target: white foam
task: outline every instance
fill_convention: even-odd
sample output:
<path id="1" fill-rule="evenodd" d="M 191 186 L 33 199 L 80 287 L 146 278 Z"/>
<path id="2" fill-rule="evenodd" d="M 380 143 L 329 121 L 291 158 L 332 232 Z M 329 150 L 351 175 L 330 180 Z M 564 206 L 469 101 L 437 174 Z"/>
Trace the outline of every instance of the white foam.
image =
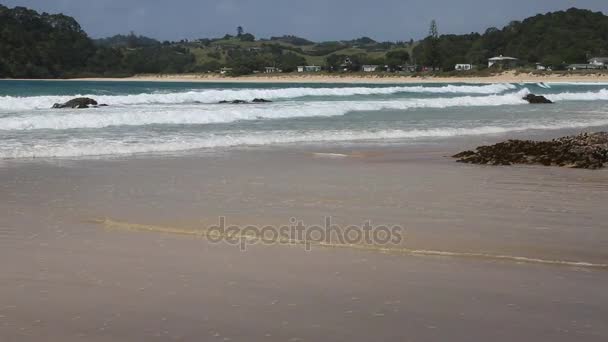
<path id="1" fill-rule="evenodd" d="M 608 85 L 608 83 L 606 82 L 546 82 L 546 84 L 553 85 L 561 85 L 580 86 L 604 86 Z"/>
<path id="2" fill-rule="evenodd" d="M 109 107 L 86 110 L 66 110 L 58 111 L 48 110 L 38 114 L 14 115 L 0 118 L 0 130 L 22 130 L 51 129 L 60 130 L 82 128 L 102 128 L 112 126 L 137 126 L 157 124 L 203 124 L 226 123 L 245 120 L 276 119 L 307 117 L 321 117 L 338 116 L 357 111 L 406 110 L 414 108 L 440 108 L 457 107 L 514 105 L 527 103 L 521 98 L 529 91 L 525 89 L 519 92 L 502 95 L 451 97 L 447 98 L 417 99 L 382 101 L 325 101 L 303 102 L 286 102 L 258 105 L 213 105 L 167 106 L 144 106 L 130 109 Z"/>
<path id="3" fill-rule="evenodd" d="M 554 94 L 548 94 L 544 95 L 549 99 L 553 101 L 591 101 L 604 100 L 608 100 L 608 89 L 601 89 L 601 90 L 594 92 L 575 93 L 569 92 Z"/>
<path id="4" fill-rule="evenodd" d="M 551 89 L 551 86 L 545 83 L 541 82 L 537 83 L 537 86 L 542 87 L 540 88 Z"/>
<path id="5" fill-rule="evenodd" d="M 129 155 L 143 153 L 154 153 L 175 152 L 211 148 L 223 148 L 239 146 L 258 146 L 297 143 L 375 141 L 432 138 L 446 138 L 460 136 L 468 136 L 494 134 L 531 130 L 552 130 L 568 128 L 589 127 L 608 125 L 608 118 L 603 120 L 583 121 L 578 122 L 566 120 L 549 124 L 530 124 L 522 123 L 516 126 L 485 126 L 460 128 L 446 127 L 428 129 L 362 130 L 289 131 L 244 132 L 216 133 L 203 133 L 195 135 L 167 135 L 155 137 L 118 137 L 108 140 L 94 137 L 86 138 L 71 138 L 66 141 L 15 141 L 6 143 L 0 147 L 0 158 L 5 159 L 28 158 L 68 157 Z"/>
<path id="6" fill-rule="evenodd" d="M 431 94 L 446 93 L 495 94 L 516 89 L 513 84 L 490 84 L 488 85 L 450 85 L 434 87 L 430 86 L 404 86 L 382 87 L 314 88 L 307 87 L 271 89 L 229 89 L 219 90 L 215 89 L 190 91 L 175 93 L 161 93 L 112 96 L 104 95 L 43 96 L 31 97 L 18 97 L 6 96 L 0 97 L 0 110 L 18 110 L 47 109 L 55 103 L 65 102 L 74 97 L 94 97 L 98 102 L 110 105 L 174 104 L 201 103 L 216 103 L 223 100 L 234 100 L 238 99 L 250 101 L 256 98 L 275 99 L 292 99 L 310 96 L 330 96 L 339 97 L 359 95 L 387 95 L 401 93 L 427 93 Z"/>

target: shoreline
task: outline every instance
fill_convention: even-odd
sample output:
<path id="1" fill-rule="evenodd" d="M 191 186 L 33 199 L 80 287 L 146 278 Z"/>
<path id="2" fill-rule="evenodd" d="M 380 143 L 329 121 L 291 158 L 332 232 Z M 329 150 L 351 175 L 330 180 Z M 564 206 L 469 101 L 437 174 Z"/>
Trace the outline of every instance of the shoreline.
<path id="1" fill-rule="evenodd" d="M 327 336 L 346 341 L 395 340 L 449 340 L 462 341 L 495 339 L 496 327 L 516 325 L 496 341 L 525 340 L 531 336 L 548 341 L 605 341 L 608 331 L 601 317 L 606 317 L 608 298 L 605 293 L 608 236 L 605 228 L 608 172 L 533 166 L 497 167 L 460 164 L 446 156 L 489 139 L 480 136 L 437 145 L 368 147 L 358 146 L 302 146 L 274 149 L 242 149 L 209 155 L 197 154 L 175 158 L 158 156 L 105 160 L 80 160 L 13 164 L 0 170 L 0 211 L 0 255 L 9 262 L 0 274 L 1 334 L 5 340 L 118 341 L 150 340 L 156 336 L 241 341 L 315 341 Z M 228 239 L 214 242 L 199 235 L 202 230 L 218 223 L 221 217 L 234 226 L 279 227 L 295 218 L 307 226 L 322 225 L 326 216 L 340 229 L 369 221 L 374 226 L 402 226 L 404 239 L 389 250 L 384 245 L 336 244 L 306 248 L 283 243 L 249 243 L 242 249 Z M 554 312 L 547 320 L 538 314 L 540 307 Z M 572 327 L 572 334 L 554 327 Z M 245 317 L 235 325 L 233 318 Z M 394 330 L 406 322 L 406 329 Z"/>
<path id="2" fill-rule="evenodd" d="M 310 74 L 256 75 L 249 76 L 229 77 L 213 74 L 150 75 L 139 75 L 123 78 L 84 78 L 62 79 L 3 79 L 9 81 L 88 81 L 111 82 L 168 82 L 201 83 L 275 83 L 332 84 L 402 84 L 439 83 L 443 84 L 454 83 L 488 84 L 497 83 L 557 83 L 561 82 L 574 83 L 608 83 L 608 74 L 566 75 L 539 75 L 509 72 L 498 75 L 488 76 L 470 76 L 438 77 L 430 76 L 426 77 L 381 75 L 362 75 L 348 74 L 344 75 Z"/>

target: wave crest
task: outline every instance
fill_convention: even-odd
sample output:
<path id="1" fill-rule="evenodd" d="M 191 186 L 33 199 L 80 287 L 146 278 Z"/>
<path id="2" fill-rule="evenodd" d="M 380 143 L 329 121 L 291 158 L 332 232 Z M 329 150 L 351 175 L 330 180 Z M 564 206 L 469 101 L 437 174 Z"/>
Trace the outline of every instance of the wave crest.
<path id="1" fill-rule="evenodd" d="M 170 124 L 174 125 L 193 124 L 213 124 L 249 120 L 340 116 L 351 112 L 364 111 L 393 110 L 406 110 L 416 108 L 436 108 L 482 106 L 516 105 L 526 103 L 522 98 L 529 91 L 525 89 L 520 92 L 502 95 L 478 96 L 470 96 L 447 98 L 417 99 L 384 101 L 347 101 L 288 102 L 258 105 L 201 105 L 173 107 L 146 106 L 138 108 L 131 108 L 127 111 L 122 108 L 113 108 L 109 107 L 87 110 L 57 111 L 47 111 L 42 114 L 17 115 L 0 118 L 0 130 L 25 130 L 48 129 L 60 130 L 82 128 L 101 128 L 113 126 L 137 126 Z"/>
<path id="2" fill-rule="evenodd" d="M 562 121 L 549 124 L 522 124 L 515 126 L 485 126 L 458 128 L 447 127 L 405 130 L 401 129 L 387 130 L 337 130 L 315 131 L 277 131 L 241 133 L 237 132 L 209 133 L 198 135 L 170 135 L 152 138 L 129 140 L 101 140 L 93 138 L 72 138 L 66 141 L 38 143 L 34 141 L 22 142 L 14 144 L 9 148 L 0 148 L 0 159 L 101 156 L 112 155 L 129 155 L 145 153 L 170 153 L 211 148 L 225 148 L 241 146 L 259 146 L 298 143 L 376 141 L 414 139 L 426 139 L 495 134 L 531 130 L 554 130 L 568 128 L 601 126 L 608 125 L 608 119 L 583 122 Z"/>
<path id="3" fill-rule="evenodd" d="M 174 93 L 146 93 L 142 94 L 113 96 L 105 95 L 44 96 L 28 97 L 16 97 L 8 96 L 0 97 L 0 110 L 18 110 L 47 109 L 55 103 L 65 102 L 74 97 L 92 97 L 103 103 L 111 105 L 173 104 L 214 103 L 224 100 L 234 100 L 238 99 L 250 101 L 256 98 L 278 99 L 294 99 L 311 96 L 320 97 L 340 97 L 360 95 L 388 95 L 402 93 L 419 93 L 440 94 L 444 93 L 481 94 L 497 94 L 517 88 L 511 84 L 490 84 L 486 85 L 456 85 L 434 86 L 409 86 L 375 87 L 320 88 L 303 87 L 297 88 L 263 89 L 231 89 L 219 90 L 215 89 L 191 91 Z"/>

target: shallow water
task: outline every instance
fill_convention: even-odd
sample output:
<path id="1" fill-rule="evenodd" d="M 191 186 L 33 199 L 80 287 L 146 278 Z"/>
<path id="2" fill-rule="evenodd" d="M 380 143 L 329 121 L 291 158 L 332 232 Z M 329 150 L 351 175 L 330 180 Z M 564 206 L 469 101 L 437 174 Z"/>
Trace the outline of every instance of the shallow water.
<path id="1" fill-rule="evenodd" d="M 320 143 L 332 144 L 365 142 L 381 145 L 396 142 L 414 144 L 456 137 L 487 136 L 509 133 L 563 129 L 584 129 L 608 124 L 608 84 L 602 84 L 436 84 L 385 85 L 219 84 L 127 82 L 0 81 L 0 158 L 111 156 L 143 153 L 172 152 L 242 146 Z M 65 101 L 76 96 L 91 96 L 110 107 L 81 110 L 50 110 L 53 103 Z M 530 92 L 545 95 L 557 103 L 551 106 L 529 106 L 520 97 Z M 275 102 L 266 104 L 220 105 L 218 101 L 239 99 L 251 101 L 255 98 L 265 98 Z"/>

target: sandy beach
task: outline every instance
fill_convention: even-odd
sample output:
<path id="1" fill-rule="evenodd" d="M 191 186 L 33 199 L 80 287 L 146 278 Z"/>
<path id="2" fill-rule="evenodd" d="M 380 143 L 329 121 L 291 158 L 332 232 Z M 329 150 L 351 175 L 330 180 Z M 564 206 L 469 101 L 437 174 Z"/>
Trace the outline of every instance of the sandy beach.
<path id="1" fill-rule="evenodd" d="M 506 72 L 498 75 L 483 77 L 476 76 L 450 77 L 420 77 L 389 75 L 343 74 L 297 74 L 257 75 L 237 77 L 232 77 L 216 74 L 192 74 L 170 75 L 140 75 L 124 78 L 113 78 L 73 79 L 77 81 L 89 80 L 160 82 L 196 82 L 219 83 L 320 83 L 373 84 L 444 83 L 473 83 L 477 84 L 494 83 L 563 82 L 608 82 L 608 74 L 603 73 L 577 74 L 553 74 L 541 75 L 529 73 Z"/>
<path id="2" fill-rule="evenodd" d="M 392 147 L 299 145 L 271 148 L 253 148 L 94 160 L 64 159 L 5 161 L 0 166 L 0 257 L 5 261 L 0 276 L 0 331 L 6 341 L 142 341 L 146 340 L 291 341 L 368 341 L 372 340 L 463 341 L 479 340 L 606 341 L 608 332 L 602 318 L 608 316 L 608 298 L 604 285 L 608 280 L 607 228 L 608 172 L 538 167 L 489 167 L 458 164 L 447 156 L 463 149 L 504 138 L 460 138 L 421 146 L 396 145 Z M 244 251 L 226 243 L 213 243 L 192 232 L 216 222 L 223 215 L 233 224 L 278 225 L 293 217 L 318 224 L 328 215 L 341 227 L 369 220 L 377 224 L 398 224 L 406 229 L 400 248 L 441 252 L 430 255 L 395 253 L 381 249 L 318 247 L 306 252 L 301 246 L 251 245 Z M 553 132 L 545 138 L 571 132 Z"/>
<path id="3" fill-rule="evenodd" d="M 381 2 L 210 1 L 81 1 L 9 0 L 0 6 L 0 342 L 573 342 L 608 342 L 608 0 L 565 1 Z"/>

